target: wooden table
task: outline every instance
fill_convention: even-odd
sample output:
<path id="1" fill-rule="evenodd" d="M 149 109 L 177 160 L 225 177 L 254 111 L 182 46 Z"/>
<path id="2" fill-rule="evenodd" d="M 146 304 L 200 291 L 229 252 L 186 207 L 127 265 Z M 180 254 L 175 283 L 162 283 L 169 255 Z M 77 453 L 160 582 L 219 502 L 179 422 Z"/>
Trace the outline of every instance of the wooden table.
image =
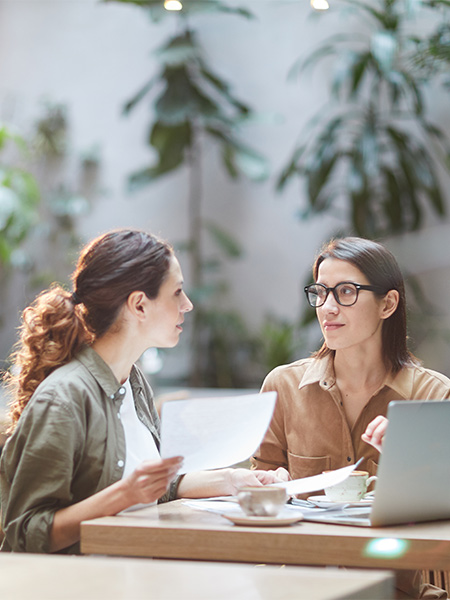
<path id="1" fill-rule="evenodd" d="M 433 522 L 421 524 L 381 528 L 370 528 L 302 522 L 287 527 L 251 527 L 235 526 L 220 515 L 187 507 L 181 500 L 143 509 L 128 514 L 101 518 L 81 523 L 81 549 L 83 553 L 164 558 L 244 562 L 296 565 L 331 565 L 364 568 L 450 570 L 450 521 Z"/>
<path id="2" fill-rule="evenodd" d="M 328 570 L 311 568 L 266 566 L 262 568 L 250 565 L 183 561 L 152 560 L 144 559 L 59 556 L 20 554 L 1 554 L 0 559 L 0 599 L 5 600 L 98 600 L 104 598 L 111 600 L 201 600 L 290 600 L 294 598 L 307 598 L 311 600 L 320 600 L 393 598 L 393 577 L 386 572 Z"/>

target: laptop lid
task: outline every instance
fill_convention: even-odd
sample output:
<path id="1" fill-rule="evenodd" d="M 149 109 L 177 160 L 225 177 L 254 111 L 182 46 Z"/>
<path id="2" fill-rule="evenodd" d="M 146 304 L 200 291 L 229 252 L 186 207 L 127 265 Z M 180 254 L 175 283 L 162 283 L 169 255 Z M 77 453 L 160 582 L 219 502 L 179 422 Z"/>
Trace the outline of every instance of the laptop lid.
<path id="1" fill-rule="evenodd" d="M 351 509 L 324 511 L 315 516 L 308 510 L 307 520 L 366 526 L 381 526 L 450 518 L 450 401 L 394 401 L 389 404 L 387 415 L 389 422 L 385 437 L 377 475 L 375 498 L 369 511 L 362 509 Z"/>
<path id="2" fill-rule="evenodd" d="M 387 415 L 389 422 L 385 437 L 377 475 L 376 492 L 370 519 L 374 526 L 450 518 L 450 401 L 394 401 L 389 404 Z"/>

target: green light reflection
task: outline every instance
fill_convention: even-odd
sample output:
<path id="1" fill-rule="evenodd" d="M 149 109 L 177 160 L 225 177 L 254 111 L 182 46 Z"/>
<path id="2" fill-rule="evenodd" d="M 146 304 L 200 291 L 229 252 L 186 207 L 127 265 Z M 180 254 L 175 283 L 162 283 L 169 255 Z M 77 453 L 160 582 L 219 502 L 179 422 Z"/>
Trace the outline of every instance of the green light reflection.
<path id="1" fill-rule="evenodd" d="M 403 539 L 393 538 L 378 538 L 370 541 L 365 548 L 362 555 L 373 558 L 388 559 L 397 558 L 403 556 L 408 550 L 410 544 L 411 543 Z"/>

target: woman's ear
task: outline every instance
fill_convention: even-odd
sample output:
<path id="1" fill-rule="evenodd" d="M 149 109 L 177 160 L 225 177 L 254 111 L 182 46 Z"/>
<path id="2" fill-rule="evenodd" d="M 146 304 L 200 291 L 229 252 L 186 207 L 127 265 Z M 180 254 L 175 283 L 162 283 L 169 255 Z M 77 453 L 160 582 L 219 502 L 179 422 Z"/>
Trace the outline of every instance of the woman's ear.
<path id="1" fill-rule="evenodd" d="M 399 292 L 393 289 L 388 292 L 383 299 L 382 311 L 381 316 L 382 319 L 386 319 L 390 317 L 396 310 L 398 306 L 399 302 Z"/>
<path id="2" fill-rule="evenodd" d="M 136 317 L 140 320 L 145 319 L 146 311 L 146 303 L 147 297 L 144 292 L 140 291 L 133 291 L 128 297 L 126 303 L 128 310 Z"/>

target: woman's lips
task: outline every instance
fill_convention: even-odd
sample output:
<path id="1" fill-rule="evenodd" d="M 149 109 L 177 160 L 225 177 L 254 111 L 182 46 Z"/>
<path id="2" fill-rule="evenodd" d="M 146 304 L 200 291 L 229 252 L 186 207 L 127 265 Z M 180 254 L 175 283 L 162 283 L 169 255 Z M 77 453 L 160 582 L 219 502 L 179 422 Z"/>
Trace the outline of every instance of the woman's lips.
<path id="1" fill-rule="evenodd" d="M 340 328 L 344 326 L 343 324 L 330 322 L 324 322 L 323 325 L 324 330 L 329 331 L 335 331 Z"/>

